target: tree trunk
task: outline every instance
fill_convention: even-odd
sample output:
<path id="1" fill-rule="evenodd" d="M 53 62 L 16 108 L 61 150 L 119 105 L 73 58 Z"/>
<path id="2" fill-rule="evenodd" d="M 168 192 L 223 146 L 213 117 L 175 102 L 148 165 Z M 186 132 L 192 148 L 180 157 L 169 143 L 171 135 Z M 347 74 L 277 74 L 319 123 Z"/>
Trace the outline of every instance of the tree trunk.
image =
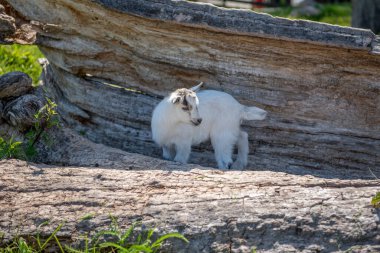
<path id="1" fill-rule="evenodd" d="M 352 26 L 355 27 L 370 29 L 375 33 L 378 34 L 380 33 L 380 2 L 377 0 L 352 0 L 353 9 L 352 18 Z"/>

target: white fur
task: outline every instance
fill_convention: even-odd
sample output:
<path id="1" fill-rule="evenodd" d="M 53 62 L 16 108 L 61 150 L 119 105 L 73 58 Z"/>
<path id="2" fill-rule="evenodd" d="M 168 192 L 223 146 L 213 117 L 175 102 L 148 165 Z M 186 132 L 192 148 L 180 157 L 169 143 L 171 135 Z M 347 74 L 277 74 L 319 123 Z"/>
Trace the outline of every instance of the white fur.
<path id="1" fill-rule="evenodd" d="M 243 169 L 247 164 L 247 157 L 249 152 L 248 143 L 248 134 L 240 129 L 241 120 L 263 120 L 267 112 L 256 107 L 247 107 L 242 105 L 238 102 L 230 95 L 223 92 L 211 90 L 205 90 L 196 94 L 195 99 L 186 97 L 193 108 L 191 111 L 183 111 L 183 106 L 178 100 L 178 91 L 172 92 L 170 96 L 163 99 L 154 110 L 151 123 L 153 140 L 163 149 L 163 156 L 165 159 L 172 160 L 183 163 L 187 163 L 191 150 L 191 145 L 196 145 L 210 139 L 215 153 L 215 158 L 220 169 L 226 169 L 231 167 L 235 169 Z M 236 143 L 238 147 L 238 155 L 236 161 L 232 163 L 232 156 L 233 148 Z M 197 126 L 192 122 L 202 119 L 202 122 Z M 193 90 L 198 90 L 199 86 L 193 88 Z"/>

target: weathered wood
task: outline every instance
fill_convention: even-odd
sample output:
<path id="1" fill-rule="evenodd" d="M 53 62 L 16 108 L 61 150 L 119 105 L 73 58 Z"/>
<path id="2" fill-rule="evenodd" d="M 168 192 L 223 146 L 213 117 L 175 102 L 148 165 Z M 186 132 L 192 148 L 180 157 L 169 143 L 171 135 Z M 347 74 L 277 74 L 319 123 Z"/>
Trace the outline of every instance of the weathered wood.
<path id="1" fill-rule="evenodd" d="M 118 169 L 126 167 L 126 162 L 131 160 L 135 161 L 127 166 L 130 169 L 140 169 L 142 163 L 147 168 L 164 169 L 168 166 L 181 170 L 184 165 L 174 162 L 169 162 L 164 160 L 146 159 L 146 156 L 138 154 L 126 152 L 119 149 L 113 148 L 100 144 L 95 144 L 83 136 L 78 134 L 74 131 L 63 127 L 64 128 L 53 129 L 48 131 L 48 135 L 52 142 L 48 147 L 42 143 L 38 144 L 39 154 L 36 160 L 48 164 L 56 164 L 68 166 L 103 167 Z M 375 169 L 369 169 L 361 171 L 347 168 L 346 170 L 333 170 L 322 168 L 319 170 L 310 170 L 300 167 L 289 170 L 284 170 L 289 172 L 287 173 L 298 175 L 310 175 L 323 178 L 338 178 L 344 180 L 357 179 L 370 180 L 374 179 L 374 174 L 380 177 L 380 171 Z M 267 171 L 266 167 L 258 167 L 254 170 Z M 273 171 L 285 171 L 280 167 Z"/>
<path id="2" fill-rule="evenodd" d="M 6 15 L 5 16 L 2 12 L 1 14 L 1 8 L 2 6 L 0 4 L 0 36 L 3 37 L 8 34 L 14 33 L 16 29 L 14 23 L 15 21 L 13 17 Z"/>
<path id="3" fill-rule="evenodd" d="M 37 120 L 35 116 L 38 111 L 43 107 L 43 101 L 38 97 L 32 94 L 26 94 L 28 95 L 21 96 L 7 103 L 5 106 L 3 114 L 3 118 L 7 121 L 9 125 L 19 128 L 20 130 L 24 130 L 34 125 Z"/>
<path id="4" fill-rule="evenodd" d="M 10 44 L 14 43 L 25 44 L 34 44 L 36 37 L 36 31 L 32 27 L 33 25 L 18 13 L 4 0 L 0 0 L 0 44 Z"/>
<path id="5" fill-rule="evenodd" d="M 380 176 L 380 84 L 378 37 L 368 30 L 345 28 L 304 21 L 291 21 L 253 12 L 221 9 L 209 5 L 167 0 L 143 1 L 70 0 L 40 1 L 6 0 L 15 11 L 39 27 L 37 42 L 51 64 L 44 68 L 43 79 L 47 91 L 59 105 L 59 111 L 65 123 L 87 138 L 80 137 L 66 129 L 54 131 L 52 147 L 41 149 L 38 160 L 53 164 L 80 166 L 97 166 L 101 168 L 30 165 L 17 161 L 0 162 L 0 226 L 9 239 L 17 230 L 29 235 L 43 219 L 54 219 L 50 226 L 56 225 L 62 220 L 67 220 L 67 229 L 60 234 L 68 239 L 89 228 L 104 225 L 109 212 L 115 215 L 126 225 L 139 218 L 166 231 L 178 230 L 191 240 L 190 245 L 176 244 L 167 252 L 248 252 L 254 245 L 262 252 L 302 251 L 307 252 L 333 252 L 359 246 L 353 250 L 379 250 L 379 212 L 368 204 L 380 185 L 369 170 Z M 191 165 L 181 165 L 92 143 L 88 139 L 124 150 L 159 157 L 161 152 L 150 139 L 150 119 L 153 108 L 164 95 L 176 88 L 192 85 L 203 80 L 208 88 L 226 91 L 236 97 L 242 104 L 259 106 L 269 111 L 268 120 L 257 123 L 247 123 L 243 126 L 249 133 L 251 151 L 249 169 L 258 171 L 222 171 Z M 197 147 L 191 161 L 204 165 L 215 165 L 209 145 Z M 91 212 L 96 213 L 97 219 L 76 225 L 78 218 Z"/>
<path id="6" fill-rule="evenodd" d="M 160 157 L 160 150 L 152 143 L 150 133 L 150 119 L 152 110 L 157 102 L 171 90 L 203 81 L 207 88 L 222 90 L 232 94 L 243 104 L 260 106 L 269 111 L 268 120 L 257 123 L 248 123 L 243 126 L 250 133 L 250 169 L 261 167 L 289 171 L 299 168 L 310 169 L 348 169 L 367 170 L 367 168 L 379 169 L 380 159 L 380 115 L 379 56 L 369 54 L 378 51 L 378 38 L 370 31 L 309 22 L 274 18 L 268 15 L 245 11 L 219 9 L 209 5 L 189 3 L 181 1 L 102 1 L 102 5 L 95 3 L 101 1 L 43 1 L 23 3 L 17 0 L 11 0 L 12 6 L 30 20 L 37 20 L 43 24 L 37 42 L 52 65 L 47 70 L 45 82 L 58 103 L 64 119 L 70 126 L 83 133 L 92 140 L 129 151 Z M 197 149 L 191 161 L 205 165 L 214 165 L 213 156 L 208 145 Z M 38 11 L 33 11 L 38 6 Z"/>
<path id="7" fill-rule="evenodd" d="M 15 71 L 17 72 L 10 72 L 0 76 L 0 99 L 5 99 L 14 97 L 18 97 L 22 95 L 24 95 L 30 92 L 33 88 L 32 84 L 32 80 L 26 73 Z"/>
<path id="8" fill-rule="evenodd" d="M 101 168 L 68 167 L 36 165 L 14 160 L 0 161 L 0 228 L 8 239 L 14 234 L 28 235 L 33 234 L 40 223 L 49 219 L 49 226 L 43 229 L 46 233 L 65 220 L 65 225 L 59 236 L 64 239 L 69 240 L 95 227 L 99 229 L 108 225 L 108 215 L 113 214 L 124 227 L 137 219 L 142 220 L 144 224 L 160 228 L 159 232 L 180 231 L 191 241 L 188 245 L 177 241 L 163 252 L 251 252 L 251 248 L 256 247 L 259 252 L 340 252 L 351 249 L 351 252 L 376 252 L 380 250 L 379 211 L 369 206 L 370 198 L 380 186 L 380 180 L 353 180 L 349 181 L 319 178 L 311 176 L 299 176 L 282 173 L 253 171 L 222 171 L 188 165 L 181 168 L 159 160 L 147 157 L 136 162 L 131 155 L 123 160 L 124 167 L 116 170 Z M 95 219 L 79 222 L 80 218 L 91 213 L 95 215 Z M 156 169 L 151 165 L 155 163 L 159 166 Z"/>

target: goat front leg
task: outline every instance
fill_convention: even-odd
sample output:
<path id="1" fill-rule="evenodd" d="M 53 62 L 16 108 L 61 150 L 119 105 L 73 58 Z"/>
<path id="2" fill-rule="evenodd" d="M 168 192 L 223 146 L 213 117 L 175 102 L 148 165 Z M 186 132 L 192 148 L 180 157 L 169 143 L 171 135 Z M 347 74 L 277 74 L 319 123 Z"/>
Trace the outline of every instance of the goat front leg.
<path id="1" fill-rule="evenodd" d="M 175 152 L 174 145 L 166 145 L 162 147 L 163 154 L 163 158 L 167 160 L 173 161 L 173 160 L 175 156 Z"/>
<path id="2" fill-rule="evenodd" d="M 191 143 L 183 142 L 176 144 L 176 154 L 174 158 L 174 161 L 179 162 L 183 164 L 186 164 L 189 158 L 191 151 Z"/>

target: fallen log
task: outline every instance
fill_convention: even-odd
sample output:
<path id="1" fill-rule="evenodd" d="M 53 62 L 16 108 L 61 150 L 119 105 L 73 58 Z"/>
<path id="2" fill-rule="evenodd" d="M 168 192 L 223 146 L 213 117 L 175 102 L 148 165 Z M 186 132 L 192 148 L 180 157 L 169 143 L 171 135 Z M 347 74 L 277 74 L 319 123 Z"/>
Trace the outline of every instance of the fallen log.
<path id="1" fill-rule="evenodd" d="M 350 181 L 293 175 L 283 173 L 252 171 L 222 171 L 188 165 L 180 169 L 169 164 L 162 169 L 157 169 L 134 163 L 133 159 L 124 161 L 126 166 L 120 169 L 51 166 L 31 164 L 16 160 L 0 161 L 0 228 L 7 238 L 18 233 L 29 235 L 35 233 L 37 225 L 49 219 L 49 225 L 43 230 L 52 232 L 53 228 L 65 220 L 65 226 L 58 236 L 69 240 L 94 228 L 99 229 L 108 225 L 107 216 L 112 213 L 124 227 L 139 219 L 145 224 L 158 227 L 161 232 L 180 231 L 190 240 L 189 244 L 175 242 L 163 252 L 250 252 L 254 246 L 261 252 L 339 252 L 347 250 L 351 252 L 374 252 L 380 250 L 379 221 L 380 212 L 369 205 L 370 199 L 380 186 L 380 180 L 354 180 Z M 95 219 L 83 222 L 79 222 L 80 217 L 94 213 Z M 153 158 L 145 157 L 146 161 L 161 162 Z M 129 171 L 128 166 L 132 161 L 134 169 Z"/>
<path id="2" fill-rule="evenodd" d="M 63 0 L 54 1 L 40 0 L 36 1 L 6 0 L 14 11 L 38 27 L 37 43 L 51 64 L 46 69 L 45 85 L 60 106 L 59 111 L 67 124 L 93 141 L 132 152 L 159 157 L 161 152 L 150 139 L 150 119 L 153 108 L 163 96 L 172 90 L 204 81 L 207 88 L 226 91 L 238 99 L 242 104 L 258 106 L 270 112 L 266 120 L 258 123 L 245 123 L 244 128 L 250 135 L 250 169 L 261 168 L 289 171 L 300 168 L 312 171 L 321 169 L 336 170 L 354 169 L 358 171 L 380 170 L 380 116 L 379 103 L 380 53 L 379 38 L 370 31 L 306 21 L 282 19 L 249 11 L 225 9 L 206 4 L 164 0 L 151 1 Z M 215 167 L 212 151 L 208 144 L 196 148 L 191 162 Z"/>
<path id="3" fill-rule="evenodd" d="M 370 200 L 379 188 L 380 163 L 379 56 L 379 38 L 369 31 L 303 21 L 290 21 L 252 12 L 222 9 L 209 5 L 167 0 L 144 1 L 70 0 L 46 1 L 0 0 L 7 3 L 7 15 L 14 14 L 34 24 L 38 30 L 36 42 L 51 63 L 44 66 L 43 81 L 46 89 L 58 104 L 60 114 L 65 124 L 83 136 L 64 128 L 51 133 L 55 143 L 49 147 L 40 147 L 38 161 L 51 165 L 33 164 L 12 160 L 0 162 L 0 229 L 8 240 L 18 234 L 31 235 L 42 221 L 51 220 L 48 231 L 65 220 L 67 226 L 59 235 L 68 240 L 75 239 L 80 233 L 105 226 L 110 212 L 125 226 L 137 219 L 160 228 L 159 233 L 176 230 L 184 234 L 191 242 L 187 245 L 175 243 L 165 248 L 165 252 L 250 252 L 254 246 L 261 252 L 299 252 L 380 251 L 379 211 L 370 205 Z M 251 137 L 249 171 L 221 171 L 195 165 L 182 165 L 142 155 L 160 157 L 160 152 L 150 139 L 150 114 L 156 104 L 168 91 L 204 80 L 208 87 L 232 93 L 242 104 L 264 107 L 270 114 L 265 122 L 243 125 Z M 205 145 L 197 148 L 191 162 L 214 166 L 211 148 Z M 95 219 L 78 223 L 78 219 L 89 213 L 95 213 Z"/>
<path id="4" fill-rule="evenodd" d="M 139 219 L 144 225 L 158 228 L 158 234 L 177 231 L 185 235 L 191 242 L 187 245 L 175 241 L 164 248 L 164 252 L 250 252 L 254 246 L 260 252 L 338 252 L 346 250 L 353 252 L 375 252 L 380 249 L 379 222 L 380 210 L 372 207 L 369 202 L 380 186 L 380 182 L 372 174 L 367 176 L 349 170 L 344 173 L 323 171 L 314 176 L 298 171 L 299 175 L 267 171 L 224 171 L 192 165 L 183 165 L 137 154 L 133 154 L 94 143 L 68 129 L 58 129 L 54 138 L 55 144 L 39 154 L 48 162 L 56 165 L 33 164 L 15 160 L 0 161 L 0 230 L 9 241 L 16 235 L 33 235 L 41 222 L 50 221 L 42 230 L 46 234 L 53 231 L 56 226 L 65 221 L 65 225 L 59 236 L 62 240 L 69 242 L 90 231 L 98 231 L 109 226 L 109 214 L 113 215 L 124 228 Z M 90 220 L 79 220 L 89 214 L 95 217 Z"/>

